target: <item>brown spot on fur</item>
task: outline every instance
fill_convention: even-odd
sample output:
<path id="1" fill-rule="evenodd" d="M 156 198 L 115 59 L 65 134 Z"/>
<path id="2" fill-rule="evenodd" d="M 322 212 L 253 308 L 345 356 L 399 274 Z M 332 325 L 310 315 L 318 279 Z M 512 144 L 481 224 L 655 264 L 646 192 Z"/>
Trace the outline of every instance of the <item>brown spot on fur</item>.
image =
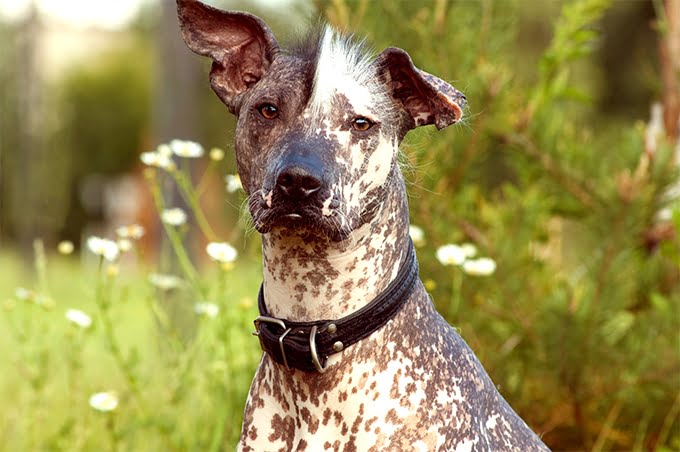
<path id="1" fill-rule="evenodd" d="M 378 418 L 379 417 L 375 416 L 366 421 L 364 428 L 365 431 L 368 432 L 370 431 L 372 424 L 378 420 Z"/>
<path id="2" fill-rule="evenodd" d="M 257 427 L 253 425 L 248 431 L 248 437 L 252 440 L 258 439 L 257 438 Z"/>
<path id="3" fill-rule="evenodd" d="M 363 420 L 363 416 L 358 416 L 354 421 L 351 428 L 351 432 L 354 434 L 358 433 L 360 425 Z"/>
<path id="4" fill-rule="evenodd" d="M 323 413 L 323 418 L 322 423 L 325 427 L 327 425 L 329 420 L 331 416 L 331 412 L 330 408 L 326 408 Z"/>
<path id="5" fill-rule="evenodd" d="M 356 439 L 356 438 L 353 434 L 345 445 L 343 449 L 343 452 L 357 452 L 357 447 L 355 443 Z"/>
<path id="6" fill-rule="evenodd" d="M 275 414 L 271 421 L 271 432 L 268 438 L 269 442 L 274 442 L 280 439 L 286 442 L 287 450 L 291 450 L 293 446 L 293 441 L 295 433 L 295 421 L 291 416 L 287 416 L 283 419 L 279 414 Z"/>
<path id="7" fill-rule="evenodd" d="M 303 407 L 300 413 L 303 422 L 307 424 L 309 432 L 314 435 L 317 431 L 319 426 L 319 420 L 316 416 L 311 413 L 307 407 Z"/>
<path id="8" fill-rule="evenodd" d="M 396 409 L 390 409 L 387 414 L 386 417 L 386 421 L 393 424 L 398 423 L 399 421 L 397 414 L 395 410 Z"/>

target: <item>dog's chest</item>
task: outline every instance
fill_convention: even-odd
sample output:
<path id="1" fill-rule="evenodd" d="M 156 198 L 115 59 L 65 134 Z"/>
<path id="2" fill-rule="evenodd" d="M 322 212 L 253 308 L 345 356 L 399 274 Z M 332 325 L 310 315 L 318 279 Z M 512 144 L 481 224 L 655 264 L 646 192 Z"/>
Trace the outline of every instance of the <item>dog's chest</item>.
<path id="1" fill-rule="evenodd" d="M 408 435 L 398 435 L 422 438 L 423 450 L 434 450 L 437 446 L 437 426 L 425 423 L 421 412 L 428 405 L 426 393 L 422 385 L 416 380 L 404 378 L 398 362 L 379 372 L 372 373 L 373 364 L 368 361 L 360 364 L 356 364 L 331 387 L 327 387 L 322 393 L 304 381 L 286 381 L 272 375 L 270 362 L 266 359 L 254 382 L 246 416 L 252 404 L 256 406 L 252 412 L 252 423 L 244 432 L 248 437 L 249 450 L 378 450 L 387 446 L 395 446 L 395 433 L 406 428 L 412 432 Z M 444 407 L 432 405 L 432 409 L 440 409 Z"/>
<path id="2" fill-rule="evenodd" d="M 388 325 L 365 340 L 345 350 L 335 361 L 339 361 L 325 374 L 289 372 L 274 363 L 265 355 L 253 382 L 245 413 L 243 434 L 240 446 L 242 450 L 337 450 L 458 450 L 472 450 L 475 445 L 496 444 L 496 448 L 512 450 L 509 440 L 518 421 L 520 429 L 527 427 L 512 412 L 500 396 L 496 397 L 495 389 L 476 359 L 462 341 L 458 345 L 450 340 L 450 331 L 437 318 L 422 290 Z"/>

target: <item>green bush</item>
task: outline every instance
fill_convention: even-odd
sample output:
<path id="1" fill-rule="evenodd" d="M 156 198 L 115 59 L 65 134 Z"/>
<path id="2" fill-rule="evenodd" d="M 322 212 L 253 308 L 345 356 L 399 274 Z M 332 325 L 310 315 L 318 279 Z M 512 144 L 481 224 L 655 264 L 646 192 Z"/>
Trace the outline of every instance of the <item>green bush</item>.
<path id="1" fill-rule="evenodd" d="M 598 43 L 600 20 L 612 7 L 610 0 L 590 0 L 566 2 L 558 12 L 556 3 L 504 2 L 385 2 L 339 1 L 317 4 L 331 23 L 366 35 L 381 48 L 392 44 L 407 49 L 417 66 L 451 82 L 466 94 L 469 104 L 466 125 L 437 134 L 430 130 L 413 132 L 404 148 L 410 183 L 411 221 L 425 230 L 426 246 L 420 249 L 421 275 L 426 278 L 436 304 L 473 347 L 506 398 L 551 447 L 557 450 L 628 450 L 680 448 L 678 429 L 680 356 L 678 348 L 680 325 L 680 257 L 677 236 L 680 212 L 675 201 L 675 239 L 650 243 L 650 231 L 659 226 L 656 213 L 670 202 L 663 193 L 678 176 L 672 160 L 674 141 L 659 134 L 657 147 L 650 153 L 645 146 L 646 125 L 604 116 L 596 110 L 598 62 L 591 56 Z M 471 242 L 498 264 L 494 276 L 470 277 L 459 267 L 444 267 L 432 258 L 437 247 L 452 242 Z M 530 27 L 532 14 L 554 23 L 550 40 L 542 50 L 539 41 L 528 42 L 525 27 Z"/>

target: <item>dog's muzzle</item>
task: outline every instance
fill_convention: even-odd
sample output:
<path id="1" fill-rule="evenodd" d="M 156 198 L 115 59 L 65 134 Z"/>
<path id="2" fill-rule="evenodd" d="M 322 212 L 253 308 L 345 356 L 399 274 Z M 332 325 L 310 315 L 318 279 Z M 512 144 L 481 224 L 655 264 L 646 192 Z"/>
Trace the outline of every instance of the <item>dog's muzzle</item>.
<path id="1" fill-rule="evenodd" d="M 281 156 L 269 171 L 267 178 L 272 194 L 271 203 L 267 207 L 269 219 L 273 224 L 296 227 L 303 223 L 317 225 L 324 220 L 322 213 L 323 201 L 330 196 L 328 178 L 329 171 L 319 156 L 306 146 L 300 146 L 295 149 L 288 150 Z"/>

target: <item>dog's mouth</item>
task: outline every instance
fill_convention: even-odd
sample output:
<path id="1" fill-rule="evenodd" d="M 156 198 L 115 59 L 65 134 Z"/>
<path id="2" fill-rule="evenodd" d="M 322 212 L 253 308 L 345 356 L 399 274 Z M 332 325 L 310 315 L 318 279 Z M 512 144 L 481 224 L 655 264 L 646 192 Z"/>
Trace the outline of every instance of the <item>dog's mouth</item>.
<path id="1" fill-rule="evenodd" d="M 353 229 L 353 223 L 348 215 L 342 213 L 340 200 L 335 198 L 325 203 L 309 201 L 305 202 L 293 202 L 269 192 L 270 196 L 255 195 L 249 201 L 249 206 L 255 229 L 260 233 L 265 234 L 277 229 L 287 230 L 291 232 L 298 232 L 308 235 L 313 235 L 333 241 L 342 241 L 349 237 Z"/>

